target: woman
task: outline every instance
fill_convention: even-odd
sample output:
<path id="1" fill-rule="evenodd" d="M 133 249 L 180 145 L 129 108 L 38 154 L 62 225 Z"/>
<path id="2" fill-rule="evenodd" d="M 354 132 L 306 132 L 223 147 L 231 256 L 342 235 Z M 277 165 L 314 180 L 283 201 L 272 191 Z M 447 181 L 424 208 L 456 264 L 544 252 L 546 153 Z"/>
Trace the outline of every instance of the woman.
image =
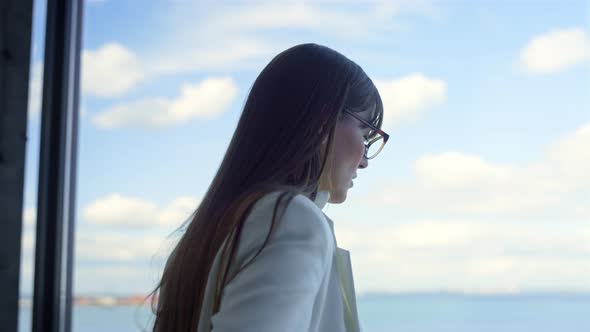
<path id="1" fill-rule="evenodd" d="M 327 202 L 338 204 L 344 202 L 359 168 L 367 168 L 369 160 L 380 151 L 389 137 L 381 129 L 383 110 L 382 101 L 375 86 L 359 66 L 334 50 L 315 44 L 301 44 L 293 47 L 277 55 L 263 70 L 253 84 L 234 135 L 218 171 L 200 205 L 191 218 L 182 237 L 169 258 L 161 280 L 154 293 L 159 292 L 158 304 L 152 303 L 156 315 L 153 331 L 354 331 L 359 329 L 350 264 L 346 251 L 337 247 L 332 221 L 321 211 Z"/>

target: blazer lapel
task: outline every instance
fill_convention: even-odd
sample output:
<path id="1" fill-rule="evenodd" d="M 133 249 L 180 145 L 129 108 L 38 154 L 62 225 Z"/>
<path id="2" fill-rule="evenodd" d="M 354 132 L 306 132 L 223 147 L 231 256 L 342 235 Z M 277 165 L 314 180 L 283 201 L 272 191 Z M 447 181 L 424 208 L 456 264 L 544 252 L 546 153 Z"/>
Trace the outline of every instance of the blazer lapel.
<path id="1" fill-rule="evenodd" d="M 342 287 L 340 288 L 343 292 L 343 304 L 346 324 L 347 326 L 347 332 L 356 332 L 360 331 L 356 302 L 356 293 L 355 291 L 349 251 L 342 248 L 338 247 L 333 227 L 333 222 L 325 213 L 324 215 L 328 220 L 334 236 L 334 240 L 336 244 L 335 258 L 337 262 L 339 278 Z M 351 317 L 346 318 L 348 312 L 347 307 L 349 307 Z"/>
<path id="2" fill-rule="evenodd" d="M 346 250 L 339 247 L 337 247 L 336 253 L 339 257 L 339 262 L 341 265 L 340 270 L 341 268 L 340 279 L 343 287 L 341 288 L 344 290 L 346 301 L 349 303 L 344 303 L 345 307 L 347 304 L 350 308 L 350 313 L 351 315 L 349 325 L 351 326 L 347 326 L 348 332 L 356 332 L 360 330 L 358 322 L 358 316 L 356 302 L 356 295 L 354 287 L 354 283 L 352 271 L 349 251 Z"/>

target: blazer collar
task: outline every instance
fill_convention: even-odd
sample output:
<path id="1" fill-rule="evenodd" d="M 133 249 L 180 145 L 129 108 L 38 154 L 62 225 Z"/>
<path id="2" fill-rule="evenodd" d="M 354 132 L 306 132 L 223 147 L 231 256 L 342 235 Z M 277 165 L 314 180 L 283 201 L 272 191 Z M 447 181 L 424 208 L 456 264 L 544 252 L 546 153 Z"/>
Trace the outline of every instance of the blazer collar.
<path id="1" fill-rule="evenodd" d="M 333 221 L 324 213 L 326 219 L 330 226 L 336 247 L 335 254 L 334 252 L 335 257 L 341 265 L 342 273 L 338 270 L 340 281 L 342 284 L 347 299 L 351 307 L 352 314 L 350 326 L 347 323 L 347 332 L 355 332 L 360 330 L 356 302 L 356 296 L 349 251 L 342 248 L 338 247 L 335 235 Z M 320 191 L 316 196 L 315 204 L 321 209 L 324 207 L 329 199 L 329 192 L 325 191 Z"/>

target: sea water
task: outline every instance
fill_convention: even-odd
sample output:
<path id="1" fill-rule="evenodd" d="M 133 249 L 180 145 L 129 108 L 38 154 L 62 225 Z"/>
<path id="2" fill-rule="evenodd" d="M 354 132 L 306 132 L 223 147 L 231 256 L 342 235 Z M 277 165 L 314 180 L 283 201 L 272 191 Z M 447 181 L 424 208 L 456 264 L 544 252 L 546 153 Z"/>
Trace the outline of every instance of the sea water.
<path id="1" fill-rule="evenodd" d="M 364 332 L 538 332 L 590 332 L 590 294 L 570 295 L 541 294 L 531 295 L 481 295 L 435 294 L 375 295 L 362 295 L 357 298 L 359 318 Z M 102 307 L 92 306 L 74 306 L 73 311 L 72 330 L 76 332 L 120 332 L 148 330 L 150 317 L 149 307 L 123 306 Z M 19 323 L 19 332 L 31 331 L 31 308 L 21 308 Z M 272 320 L 272 312 L 267 318 Z"/>

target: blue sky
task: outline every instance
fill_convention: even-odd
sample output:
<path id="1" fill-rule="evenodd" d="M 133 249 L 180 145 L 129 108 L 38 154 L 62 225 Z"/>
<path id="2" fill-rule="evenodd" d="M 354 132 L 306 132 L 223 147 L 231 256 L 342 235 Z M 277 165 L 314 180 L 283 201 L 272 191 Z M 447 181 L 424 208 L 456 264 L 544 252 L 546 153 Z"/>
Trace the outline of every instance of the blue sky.
<path id="1" fill-rule="evenodd" d="M 590 141 L 590 34 L 588 1 L 485 1 L 371 1 L 244 2 L 144 1 L 86 1 L 85 15 L 77 204 L 76 293 L 144 293 L 154 285 L 172 240 L 165 237 L 188 216 L 206 190 L 228 145 L 250 86 L 264 65 L 279 52 L 297 43 L 314 42 L 334 48 L 361 65 L 377 85 L 385 103 L 384 129 L 392 135 L 384 151 L 360 175 L 345 204 L 328 206 L 327 212 L 335 221 L 339 245 L 350 250 L 357 291 L 425 291 L 448 290 L 472 292 L 590 291 Z M 38 100 L 43 39 L 43 7 L 37 1 L 34 26 L 26 179 L 22 290 L 30 293 L 39 130 Z"/>

